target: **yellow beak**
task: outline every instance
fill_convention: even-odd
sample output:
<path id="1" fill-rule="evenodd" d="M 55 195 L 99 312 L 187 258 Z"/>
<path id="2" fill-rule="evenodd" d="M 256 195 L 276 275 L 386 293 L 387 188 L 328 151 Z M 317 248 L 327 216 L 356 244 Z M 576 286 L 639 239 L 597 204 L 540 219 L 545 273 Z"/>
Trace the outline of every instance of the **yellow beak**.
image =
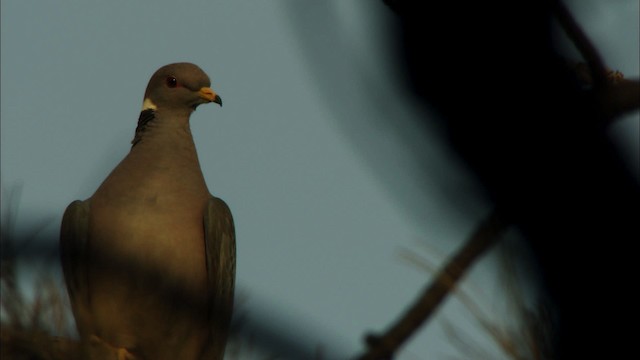
<path id="1" fill-rule="evenodd" d="M 200 97 L 208 102 L 214 102 L 222 106 L 222 101 L 219 95 L 216 94 L 211 88 L 207 87 L 204 87 L 199 90 L 199 93 Z"/>

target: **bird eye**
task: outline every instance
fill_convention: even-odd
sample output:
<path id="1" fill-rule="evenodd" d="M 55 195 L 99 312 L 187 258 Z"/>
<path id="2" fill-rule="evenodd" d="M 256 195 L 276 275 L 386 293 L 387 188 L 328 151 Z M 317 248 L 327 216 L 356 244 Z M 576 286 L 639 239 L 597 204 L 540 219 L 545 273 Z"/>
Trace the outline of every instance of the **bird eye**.
<path id="1" fill-rule="evenodd" d="M 167 86 L 171 88 L 175 88 L 177 85 L 177 80 L 176 78 L 172 76 L 168 76 L 166 80 Z"/>

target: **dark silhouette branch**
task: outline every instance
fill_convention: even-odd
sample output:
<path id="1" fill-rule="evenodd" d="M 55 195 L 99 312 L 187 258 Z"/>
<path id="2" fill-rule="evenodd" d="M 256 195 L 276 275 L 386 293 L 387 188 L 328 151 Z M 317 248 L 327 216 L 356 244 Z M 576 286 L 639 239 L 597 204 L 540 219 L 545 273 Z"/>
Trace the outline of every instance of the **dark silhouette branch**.
<path id="1" fill-rule="evenodd" d="M 508 225 L 498 212 L 494 210 L 485 221 L 481 223 L 466 243 L 437 274 L 435 278 L 413 305 L 382 335 L 368 335 L 366 341 L 369 347 L 368 351 L 357 358 L 359 360 L 366 360 L 389 359 L 411 336 L 421 326 L 425 323 L 451 291 L 475 261 L 497 241 Z"/>
<path id="2" fill-rule="evenodd" d="M 540 267 L 541 291 L 549 301 L 553 316 L 553 357 L 559 359 L 589 358 L 601 353 L 608 358 L 619 358 L 633 350 L 633 334 L 609 330 L 619 328 L 636 308 L 637 298 L 630 292 L 635 255 L 630 247 L 639 236 L 638 219 L 640 190 L 605 130 L 612 117 L 637 107 L 637 82 L 615 86 L 607 83 L 607 71 L 598 53 L 563 5 L 557 1 L 510 1 L 466 2 L 462 11 L 459 3 L 443 2 L 411 2 L 407 0 L 387 0 L 398 16 L 398 41 L 408 85 L 417 98 L 435 110 L 446 130 L 452 146 L 477 176 L 492 200 L 518 229 Z M 563 63 L 552 42 L 551 17 L 558 20 L 587 63 L 594 85 L 583 87 Z M 496 78 L 496 74 L 521 74 L 523 69 L 528 69 L 526 85 L 514 77 Z M 391 345 L 377 345 L 384 350 L 369 358 L 383 358 L 392 356 Z M 594 283 L 604 282 L 616 293 L 594 291 Z M 461 92 L 461 84 L 473 84 L 468 96 Z M 614 104 L 612 111 L 603 107 L 608 101 Z M 461 93 L 465 100 L 464 107 L 459 101 Z"/>
<path id="3" fill-rule="evenodd" d="M 596 95 L 600 106 L 600 113 L 606 121 L 610 122 L 625 114 L 640 108 L 640 83 L 637 79 L 633 80 L 625 79 L 621 72 L 608 69 L 606 71 L 605 86 L 597 91 Z M 589 88 L 593 87 L 593 78 L 587 64 L 581 62 L 579 63 L 570 63 L 569 65 L 579 83 L 585 88 Z"/>
<path id="4" fill-rule="evenodd" d="M 580 76 L 585 84 L 592 86 L 600 103 L 603 118 L 610 122 L 622 115 L 640 108 L 640 82 L 636 80 L 625 80 L 620 72 L 608 69 L 598 51 L 562 1 L 555 0 L 553 13 L 560 25 L 582 56 L 589 70 Z"/>
<path id="5" fill-rule="evenodd" d="M 606 83 L 607 70 L 599 53 L 580 26 L 563 3 L 557 0 L 554 2 L 553 13 L 562 28 L 566 33 L 569 38 L 579 51 L 589 67 L 594 87 L 599 89 L 603 87 Z"/>
<path id="6" fill-rule="evenodd" d="M 18 330 L 3 325 L 0 329 L 0 344 L 2 349 L 0 352 L 0 358 L 12 359 L 19 358 L 39 360 L 66 360 L 79 359 L 80 349 L 80 345 L 79 341 L 66 338 L 53 336 L 43 332 Z"/>
<path id="7" fill-rule="evenodd" d="M 606 86 L 600 95 L 600 100 L 604 117 L 611 120 L 618 118 L 620 116 L 640 108 L 640 81 L 636 80 L 623 80 L 616 83 Z"/>

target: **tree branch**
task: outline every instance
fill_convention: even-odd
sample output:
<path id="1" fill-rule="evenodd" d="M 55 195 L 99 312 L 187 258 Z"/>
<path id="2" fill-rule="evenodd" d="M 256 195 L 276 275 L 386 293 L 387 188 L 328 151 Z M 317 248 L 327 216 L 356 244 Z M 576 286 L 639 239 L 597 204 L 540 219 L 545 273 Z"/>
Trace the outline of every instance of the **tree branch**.
<path id="1" fill-rule="evenodd" d="M 0 329 L 0 358 L 15 359 L 54 360 L 62 360 L 79 359 L 80 349 L 80 343 L 77 341 L 60 337 L 52 336 L 43 332 L 33 331 L 23 331 L 3 326 Z"/>
<path id="2" fill-rule="evenodd" d="M 357 358 L 359 360 L 367 360 L 390 359 L 400 346 L 409 339 L 414 332 L 430 317 L 474 262 L 481 255 L 496 242 L 501 234 L 509 224 L 494 210 L 486 220 L 481 223 L 464 246 L 458 251 L 442 270 L 438 272 L 435 278 L 415 303 L 402 315 L 400 319 L 381 336 L 368 335 L 366 341 L 369 347 L 368 351 Z"/>
<path id="3" fill-rule="evenodd" d="M 622 80 L 614 84 L 611 84 L 605 87 L 604 91 L 600 94 L 600 98 L 603 114 L 610 121 L 626 113 L 640 109 L 640 81 L 636 80 Z"/>
<path id="4" fill-rule="evenodd" d="M 633 80 L 625 79 L 621 72 L 612 70 L 607 68 L 604 86 L 596 92 L 596 97 L 601 114 L 608 123 L 622 115 L 640 108 L 640 81 L 637 79 Z M 582 62 L 576 63 L 569 62 L 568 66 L 570 67 L 580 84 L 586 88 L 592 88 L 594 84 L 588 65 Z"/>
<path id="5" fill-rule="evenodd" d="M 557 19 L 560 25 L 574 44 L 588 65 L 593 82 L 594 88 L 600 89 L 606 84 L 607 72 L 606 68 L 599 53 L 564 4 L 559 0 L 554 1 L 553 13 Z"/>

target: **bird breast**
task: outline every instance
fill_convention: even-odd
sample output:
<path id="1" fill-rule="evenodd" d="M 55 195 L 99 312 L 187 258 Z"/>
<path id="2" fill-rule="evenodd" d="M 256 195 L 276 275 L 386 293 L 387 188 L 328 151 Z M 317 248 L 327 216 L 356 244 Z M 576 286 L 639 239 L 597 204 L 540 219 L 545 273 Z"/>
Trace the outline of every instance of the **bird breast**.
<path id="1" fill-rule="evenodd" d="M 143 151 L 131 152 L 114 170 L 91 198 L 91 214 L 90 225 L 92 248 L 97 251 L 107 252 L 145 268 L 140 271 L 148 270 L 153 274 L 161 274 L 161 278 L 180 284 L 190 292 L 202 291 L 206 286 L 206 263 L 205 259 L 203 217 L 209 194 L 196 157 L 176 154 L 155 154 L 151 159 Z"/>

